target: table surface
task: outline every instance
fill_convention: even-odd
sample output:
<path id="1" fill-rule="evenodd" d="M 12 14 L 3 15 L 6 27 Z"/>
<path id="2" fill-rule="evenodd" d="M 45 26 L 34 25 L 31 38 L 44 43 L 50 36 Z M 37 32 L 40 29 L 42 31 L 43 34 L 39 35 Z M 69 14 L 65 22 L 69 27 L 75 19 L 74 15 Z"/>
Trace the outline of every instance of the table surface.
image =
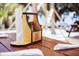
<path id="1" fill-rule="evenodd" d="M 38 43 L 27 46 L 23 47 L 14 47 L 10 45 L 10 42 L 16 39 L 15 36 L 16 38 L 16 34 L 7 34 L 10 36 L 7 38 L 0 38 L 0 41 L 2 44 L 0 44 L 0 52 L 6 52 L 11 51 L 24 50 L 37 48 L 41 50 L 45 56 L 79 56 L 79 48 L 73 49 L 63 50 L 57 51 L 53 50 L 53 47 L 58 43 L 65 43 L 63 42 L 62 42 L 55 40 L 44 37 L 41 39 L 43 39 L 42 42 L 38 42 Z M 3 43 L 6 47 L 6 49 L 3 45 L 2 46 Z"/>

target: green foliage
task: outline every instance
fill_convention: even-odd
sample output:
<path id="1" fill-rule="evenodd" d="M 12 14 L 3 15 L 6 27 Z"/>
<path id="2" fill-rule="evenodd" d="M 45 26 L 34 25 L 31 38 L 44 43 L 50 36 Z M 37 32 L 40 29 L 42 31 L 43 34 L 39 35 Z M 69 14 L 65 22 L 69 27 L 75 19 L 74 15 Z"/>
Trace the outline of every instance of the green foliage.
<path id="1" fill-rule="evenodd" d="M 7 18 L 8 18 L 14 14 L 15 9 L 18 5 L 19 4 L 9 3 L 0 3 L 0 30 L 2 26 L 2 22 L 5 20 L 3 19 L 7 20 Z M 7 23 L 9 21 L 8 19 Z M 11 20 L 11 19 L 10 18 L 10 20 Z"/>
<path id="2" fill-rule="evenodd" d="M 7 17 L 9 12 L 13 12 L 17 5 L 18 4 L 11 4 L 1 3 L 0 6 L 0 18 L 3 17 Z"/>

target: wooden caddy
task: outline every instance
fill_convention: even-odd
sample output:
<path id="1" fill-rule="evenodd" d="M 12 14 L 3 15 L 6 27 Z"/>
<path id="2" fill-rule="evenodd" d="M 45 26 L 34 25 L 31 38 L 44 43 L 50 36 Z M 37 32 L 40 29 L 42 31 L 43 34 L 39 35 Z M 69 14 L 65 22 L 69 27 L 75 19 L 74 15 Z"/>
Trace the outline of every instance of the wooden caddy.
<path id="1" fill-rule="evenodd" d="M 38 14 L 36 13 L 29 13 L 23 12 L 22 15 L 22 34 L 23 32 L 21 41 L 19 40 L 18 40 L 11 42 L 11 45 L 14 46 L 24 46 L 35 43 L 41 41 L 42 41 L 42 29 L 38 22 Z M 32 15 L 33 17 L 33 21 L 32 22 L 28 22 L 29 17 L 28 16 L 28 15 Z"/>

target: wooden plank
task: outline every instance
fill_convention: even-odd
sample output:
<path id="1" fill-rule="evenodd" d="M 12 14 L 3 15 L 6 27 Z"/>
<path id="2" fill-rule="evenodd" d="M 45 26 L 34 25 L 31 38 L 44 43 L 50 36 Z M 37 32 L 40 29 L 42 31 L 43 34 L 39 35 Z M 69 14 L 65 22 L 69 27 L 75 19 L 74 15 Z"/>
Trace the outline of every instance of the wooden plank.
<path id="1" fill-rule="evenodd" d="M 7 52 L 9 50 L 7 49 L 0 43 L 0 53 L 3 52 Z"/>
<path id="2" fill-rule="evenodd" d="M 57 43 L 65 43 L 63 42 L 52 39 L 48 39 L 50 38 L 43 37 L 43 41 L 38 43 L 27 46 L 23 47 L 14 47 L 10 45 L 10 42 L 14 40 L 15 40 L 15 34 L 13 35 L 14 34 L 9 34 L 9 38 L 3 38 L 5 39 L 0 38 L 0 42 L 1 42 L 7 47 L 9 48 L 7 49 L 10 49 L 12 51 L 22 50 L 31 49 L 35 49 L 35 48 L 39 49 L 43 52 L 45 56 L 79 56 L 79 48 L 74 49 L 62 50 L 58 51 L 54 51 L 53 48 Z M 5 47 L 0 44 L 0 52 L 7 52 L 9 50 L 6 49 L 5 48 Z"/>

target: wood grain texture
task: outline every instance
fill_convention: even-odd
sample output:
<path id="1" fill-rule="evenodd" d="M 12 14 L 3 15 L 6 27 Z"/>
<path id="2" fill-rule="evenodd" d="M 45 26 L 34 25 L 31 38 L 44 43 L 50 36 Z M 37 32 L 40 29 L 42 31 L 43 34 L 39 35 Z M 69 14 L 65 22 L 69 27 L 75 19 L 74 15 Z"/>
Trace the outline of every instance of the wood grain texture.
<path id="1" fill-rule="evenodd" d="M 10 45 L 10 42 L 14 40 L 15 40 L 16 34 L 9 34 L 9 37 L 7 38 L 0 38 L 0 42 L 1 42 L 7 47 L 8 47 L 9 50 L 12 51 L 24 50 L 28 49 L 32 49 L 37 48 L 41 50 L 44 54 L 46 56 L 79 56 L 79 48 L 74 49 L 62 50 L 58 51 L 54 51 L 53 48 L 57 43 L 65 43 L 60 41 L 59 41 L 52 39 L 51 39 L 44 37 L 43 38 L 42 42 L 39 42 L 35 44 L 30 45 L 23 47 L 14 47 Z M 8 51 L 5 47 L 0 44 L 0 52 L 8 52 Z"/>

